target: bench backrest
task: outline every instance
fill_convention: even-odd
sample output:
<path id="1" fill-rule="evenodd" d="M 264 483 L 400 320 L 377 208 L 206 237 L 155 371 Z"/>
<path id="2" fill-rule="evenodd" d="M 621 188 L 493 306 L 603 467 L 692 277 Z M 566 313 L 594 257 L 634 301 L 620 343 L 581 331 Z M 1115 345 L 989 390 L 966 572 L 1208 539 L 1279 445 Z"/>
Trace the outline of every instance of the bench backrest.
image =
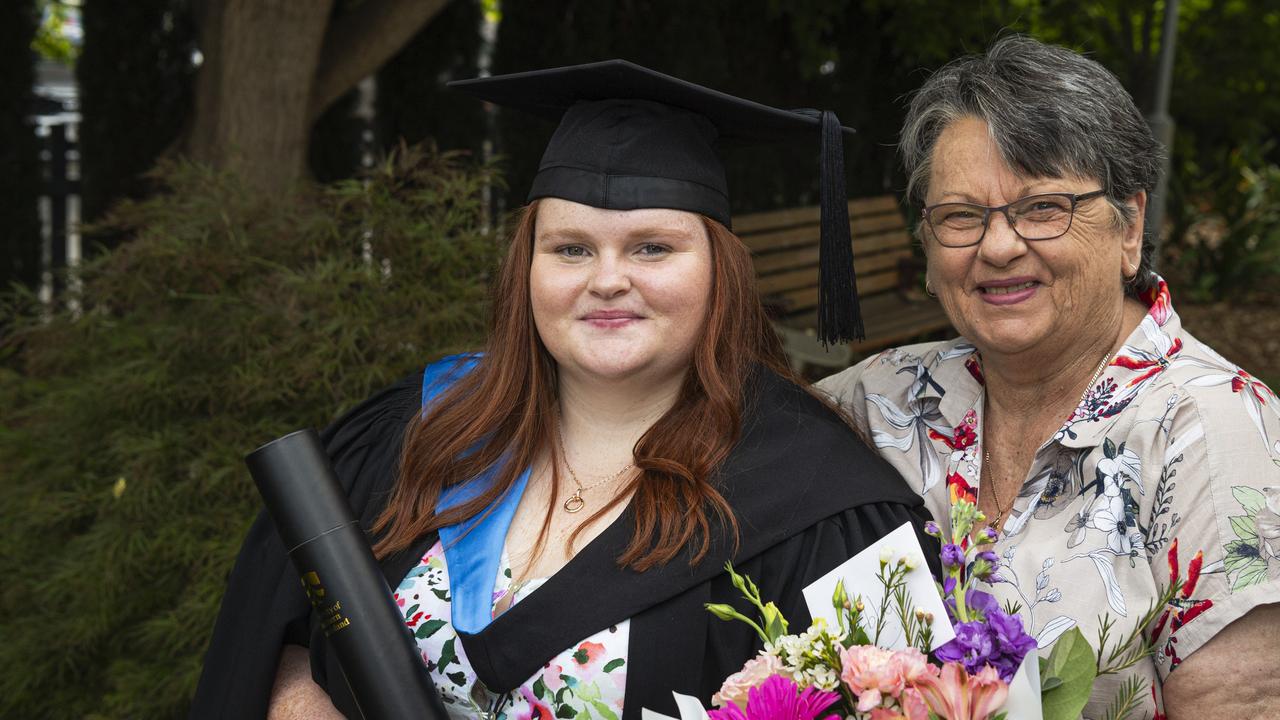
<path id="1" fill-rule="evenodd" d="M 733 230 L 751 249 L 761 297 L 788 317 L 813 313 L 818 305 L 819 207 L 812 206 L 738 216 L 733 219 Z M 900 206 L 893 195 L 851 200 L 848 204 L 859 293 L 863 298 L 898 290 L 900 281 L 899 261 L 912 257 L 912 242 Z"/>

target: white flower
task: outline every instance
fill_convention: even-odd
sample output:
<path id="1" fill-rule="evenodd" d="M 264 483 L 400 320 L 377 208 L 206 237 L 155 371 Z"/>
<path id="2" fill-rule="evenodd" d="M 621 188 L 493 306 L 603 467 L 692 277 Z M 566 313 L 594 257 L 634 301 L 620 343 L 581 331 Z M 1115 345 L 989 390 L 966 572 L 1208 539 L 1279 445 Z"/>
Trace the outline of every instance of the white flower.
<path id="1" fill-rule="evenodd" d="M 894 550 L 889 547 L 885 547 L 880 550 L 879 557 L 880 563 L 883 565 L 888 564 L 893 560 Z"/>

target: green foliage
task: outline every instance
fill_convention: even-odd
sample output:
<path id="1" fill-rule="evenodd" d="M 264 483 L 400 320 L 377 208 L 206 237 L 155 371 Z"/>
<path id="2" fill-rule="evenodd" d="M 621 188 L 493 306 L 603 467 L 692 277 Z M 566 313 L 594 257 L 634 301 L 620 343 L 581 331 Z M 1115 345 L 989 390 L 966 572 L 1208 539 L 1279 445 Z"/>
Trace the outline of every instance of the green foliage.
<path id="1" fill-rule="evenodd" d="M 70 3 L 58 0 L 39 0 L 38 5 L 42 13 L 42 19 L 31 42 L 31 48 L 43 58 L 70 66 L 74 64 L 78 56 L 78 49 L 64 34 L 63 27 L 69 20 L 72 12 Z"/>
<path id="2" fill-rule="evenodd" d="M 368 178 L 287 197 L 256 197 L 230 177 L 188 164 L 167 164 L 151 179 L 166 190 L 148 201 L 120 206 L 110 223 L 130 241 L 86 264 L 78 309 L 57 309 L 47 318 L 30 293 L 7 298 L 0 321 L 13 325 L 0 361 L 0 491 L 0 554 L 5 580 L 0 589 L 0 717 L 104 717 L 165 718 L 183 715 L 194 688 L 228 570 L 259 501 L 241 460 L 254 446 L 301 426 L 322 426 L 372 391 L 444 354 L 476 347 L 482 338 L 488 277 L 498 258 L 498 242 L 481 233 L 480 192 L 492 169 L 462 166 L 454 155 L 401 151 Z"/>
<path id="3" fill-rule="evenodd" d="M 1143 701 L 1143 695 L 1147 682 L 1142 676 L 1134 675 L 1127 678 L 1122 684 L 1107 712 L 1103 720 L 1125 720 L 1140 709 Z"/>
<path id="4" fill-rule="evenodd" d="M 1171 268 L 1198 300 L 1248 300 L 1252 294 L 1264 293 L 1269 297 L 1280 274 L 1280 165 L 1266 159 L 1275 143 L 1253 146 L 1234 151 L 1227 158 L 1225 166 L 1188 179 L 1187 204 L 1182 207 L 1181 228 L 1177 244 L 1169 250 Z"/>
<path id="5" fill-rule="evenodd" d="M 1096 675 L 1095 654 L 1079 628 L 1073 628 L 1057 639 L 1049 657 L 1039 659 L 1042 690 L 1042 713 L 1045 720 L 1073 720 L 1078 717 L 1088 701 Z"/>

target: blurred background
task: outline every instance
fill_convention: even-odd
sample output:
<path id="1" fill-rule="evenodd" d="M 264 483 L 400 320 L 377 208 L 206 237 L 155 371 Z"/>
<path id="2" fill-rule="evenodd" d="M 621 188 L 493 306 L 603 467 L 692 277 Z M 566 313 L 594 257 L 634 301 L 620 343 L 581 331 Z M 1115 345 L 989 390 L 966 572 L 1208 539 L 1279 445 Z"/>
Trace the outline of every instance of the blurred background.
<path id="1" fill-rule="evenodd" d="M 773 106 L 830 108 L 859 133 L 845 148 L 850 198 L 901 196 L 905 183 L 893 150 L 907 94 L 949 59 L 984 48 L 1001 33 L 1020 32 L 1086 52 L 1119 76 L 1170 148 L 1168 183 L 1147 221 L 1177 308 L 1191 331 L 1262 379 L 1280 383 L 1280 322 L 1275 291 L 1280 260 L 1280 0 L 955 0 L 538 0 L 6 0 L 0 7 L 0 301 L 0 557 L 0 716 L 167 718 L 185 714 L 226 574 L 258 502 L 240 458 L 259 443 L 303 425 L 323 426 L 371 391 L 445 353 L 474 348 L 483 339 L 485 294 L 508 214 L 520 206 L 552 126 L 446 93 L 447 80 L 620 57 Z M 735 215 L 817 204 L 817 184 L 809 148 L 775 147 L 729 155 Z"/>

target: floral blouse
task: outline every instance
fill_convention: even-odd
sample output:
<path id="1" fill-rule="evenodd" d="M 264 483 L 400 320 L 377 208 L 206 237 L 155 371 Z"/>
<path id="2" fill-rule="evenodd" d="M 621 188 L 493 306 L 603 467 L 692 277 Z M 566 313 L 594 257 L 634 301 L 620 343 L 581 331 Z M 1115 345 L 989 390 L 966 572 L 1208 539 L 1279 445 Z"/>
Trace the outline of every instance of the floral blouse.
<path id="1" fill-rule="evenodd" d="M 1196 340 L 1182 328 L 1163 281 L 1148 302 L 1149 312 L 1054 436 L 1040 446 L 995 549 L 1005 563 L 992 590 L 999 600 L 1017 603 L 1044 656 L 1061 634 L 1076 626 L 1093 645 L 1104 616 L 1115 623 L 1108 647 L 1128 633 L 1175 577 L 1186 584 L 1155 617 L 1156 654 L 1133 669 L 1146 682 L 1143 713 L 1149 718 L 1161 713 L 1159 686 L 1181 661 L 1253 607 L 1280 600 L 1280 401 L 1267 386 Z M 952 498 L 980 493 L 984 386 L 980 357 L 964 338 L 888 350 L 817 384 L 853 414 L 881 454 L 923 495 L 933 516 L 945 522 Z M 1100 718 L 1127 675 L 1099 678 L 1084 717 Z"/>
<path id="2" fill-rule="evenodd" d="M 488 720 L 550 720 L 558 718 L 617 720 L 621 716 L 625 691 L 629 620 L 600 632 L 561 653 L 514 691 L 499 695 L 487 690 L 477 679 L 450 622 L 451 597 L 446 559 L 441 543 L 437 542 L 405 577 L 393 595 L 409 628 L 413 631 L 429 671 L 452 719 L 481 718 Z M 538 589 L 546 579 L 513 583 L 509 561 L 504 552 L 493 594 L 494 617 L 500 614 L 499 608 L 512 606 Z"/>

